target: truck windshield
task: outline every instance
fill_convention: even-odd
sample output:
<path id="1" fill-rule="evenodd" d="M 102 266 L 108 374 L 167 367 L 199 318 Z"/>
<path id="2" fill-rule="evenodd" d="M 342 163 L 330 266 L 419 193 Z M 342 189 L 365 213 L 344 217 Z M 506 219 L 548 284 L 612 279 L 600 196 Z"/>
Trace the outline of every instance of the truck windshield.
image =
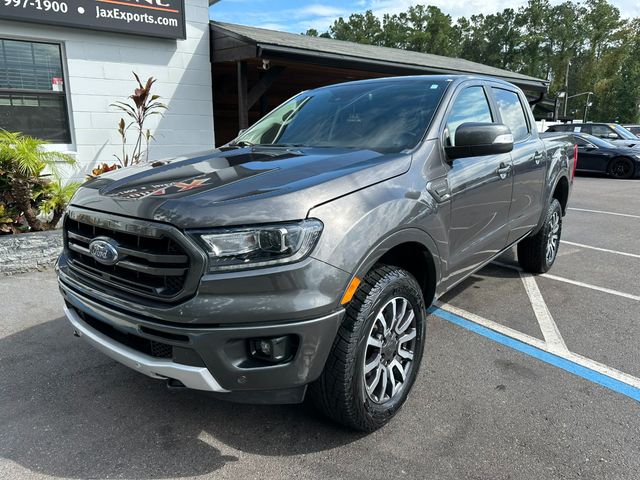
<path id="1" fill-rule="evenodd" d="M 624 139 L 629 140 L 637 140 L 638 137 L 625 128 L 619 125 L 612 125 L 612 126 L 617 133 Z"/>
<path id="2" fill-rule="evenodd" d="M 384 82 L 379 81 L 339 85 L 302 93 L 277 108 L 252 127 L 240 135 L 231 145 L 250 145 L 312 147 L 332 147 L 362 149 L 369 149 L 386 153 L 398 152 L 415 147 L 422 140 L 449 82 L 442 81 L 408 79 L 400 80 L 396 79 Z"/>

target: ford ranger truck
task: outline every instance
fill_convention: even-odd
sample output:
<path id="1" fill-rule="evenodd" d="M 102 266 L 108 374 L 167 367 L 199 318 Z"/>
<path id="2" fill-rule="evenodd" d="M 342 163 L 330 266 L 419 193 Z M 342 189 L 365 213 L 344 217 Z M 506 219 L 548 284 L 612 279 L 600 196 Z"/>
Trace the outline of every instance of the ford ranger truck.
<path id="1" fill-rule="evenodd" d="M 284 103 L 224 147 L 170 160 L 141 164 L 104 174 L 84 184 L 75 194 L 64 220 L 64 250 L 56 266 L 66 314 L 76 334 L 122 364 L 174 387 L 202 390 L 225 400 L 258 403 L 298 403 L 308 397 L 330 418 L 357 430 L 372 431 L 389 421 L 408 398 L 423 356 L 427 308 L 434 300 L 516 244 L 519 263 L 526 272 L 545 272 L 555 263 L 576 161 L 574 145 L 563 136 L 540 139 L 526 96 L 514 85 L 495 79 L 464 76 L 419 76 L 358 81 L 307 91 Z"/>

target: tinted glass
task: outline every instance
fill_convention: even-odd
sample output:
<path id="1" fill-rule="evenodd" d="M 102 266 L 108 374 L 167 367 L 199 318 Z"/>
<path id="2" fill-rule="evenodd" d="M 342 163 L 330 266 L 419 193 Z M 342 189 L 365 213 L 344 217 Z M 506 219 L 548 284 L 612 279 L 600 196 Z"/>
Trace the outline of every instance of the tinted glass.
<path id="1" fill-rule="evenodd" d="M 609 135 L 615 134 L 615 133 L 612 129 L 607 126 L 601 125 L 591 125 L 590 128 L 590 134 L 601 138 L 609 138 Z"/>
<path id="2" fill-rule="evenodd" d="M 60 49 L 59 45 L 0 39 L 0 88 L 7 89 L 21 89 L 53 91 L 53 78 L 62 78 L 62 66 Z"/>
<path id="3" fill-rule="evenodd" d="M 65 100 L 63 95 L 17 95 L 0 93 L 0 129 L 19 132 L 55 143 L 70 143 L 70 139 Z"/>
<path id="4" fill-rule="evenodd" d="M 510 128 L 516 142 L 527 137 L 529 133 L 529 128 L 523 107 L 516 93 L 506 90 L 493 88 L 495 98 L 503 123 Z"/>
<path id="5" fill-rule="evenodd" d="M 584 134 L 583 136 L 583 140 L 591 143 L 599 148 L 616 148 L 616 146 L 610 142 L 606 140 L 596 137 L 592 135 Z M 579 138 L 577 135 L 575 139 Z"/>
<path id="6" fill-rule="evenodd" d="M 615 124 L 611 126 L 615 131 L 617 133 L 624 139 L 631 140 L 637 140 L 637 139 L 636 135 L 635 135 L 627 129 L 619 125 Z"/>
<path id="7" fill-rule="evenodd" d="M 0 128 L 29 135 L 55 143 L 70 143 L 71 139 L 64 87 L 62 61 L 60 46 L 56 44 L 0 39 Z"/>
<path id="8" fill-rule="evenodd" d="M 457 129 L 461 124 L 471 122 L 492 123 L 493 121 L 487 98 L 483 88 L 479 86 L 477 87 L 469 87 L 459 93 L 455 100 L 447 120 L 447 126 L 448 134 L 447 143 L 455 147 L 455 134 Z"/>
<path id="9" fill-rule="evenodd" d="M 446 87 L 447 82 L 426 80 L 395 80 L 391 81 L 345 84 L 303 93 L 276 109 L 255 125 L 239 136 L 236 142 L 244 142 L 256 145 L 284 145 L 368 149 L 392 153 L 414 147 L 421 141 L 431 121 Z"/>

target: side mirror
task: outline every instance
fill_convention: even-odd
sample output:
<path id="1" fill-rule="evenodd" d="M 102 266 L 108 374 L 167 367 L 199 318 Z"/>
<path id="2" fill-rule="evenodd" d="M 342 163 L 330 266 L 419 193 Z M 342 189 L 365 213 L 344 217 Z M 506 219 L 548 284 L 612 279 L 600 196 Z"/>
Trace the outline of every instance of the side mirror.
<path id="1" fill-rule="evenodd" d="M 514 139 L 510 129 L 506 125 L 490 123 L 465 123 L 457 127 L 455 134 L 455 146 L 448 146 L 444 148 L 449 159 L 502 154 L 511 152 L 513 148 Z"/>

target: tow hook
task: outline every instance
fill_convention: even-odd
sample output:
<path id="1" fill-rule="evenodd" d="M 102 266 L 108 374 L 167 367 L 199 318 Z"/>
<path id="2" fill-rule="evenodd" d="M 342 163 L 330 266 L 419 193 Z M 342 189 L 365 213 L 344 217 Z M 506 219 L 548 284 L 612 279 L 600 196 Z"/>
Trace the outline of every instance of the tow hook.
<path id="1" fill-rule="evenodd" d="M 181 382 L 179 380 L 168 378 L 166 384 L 168 389 L 171 390 L 180 390 L 188 388 Z"/>

